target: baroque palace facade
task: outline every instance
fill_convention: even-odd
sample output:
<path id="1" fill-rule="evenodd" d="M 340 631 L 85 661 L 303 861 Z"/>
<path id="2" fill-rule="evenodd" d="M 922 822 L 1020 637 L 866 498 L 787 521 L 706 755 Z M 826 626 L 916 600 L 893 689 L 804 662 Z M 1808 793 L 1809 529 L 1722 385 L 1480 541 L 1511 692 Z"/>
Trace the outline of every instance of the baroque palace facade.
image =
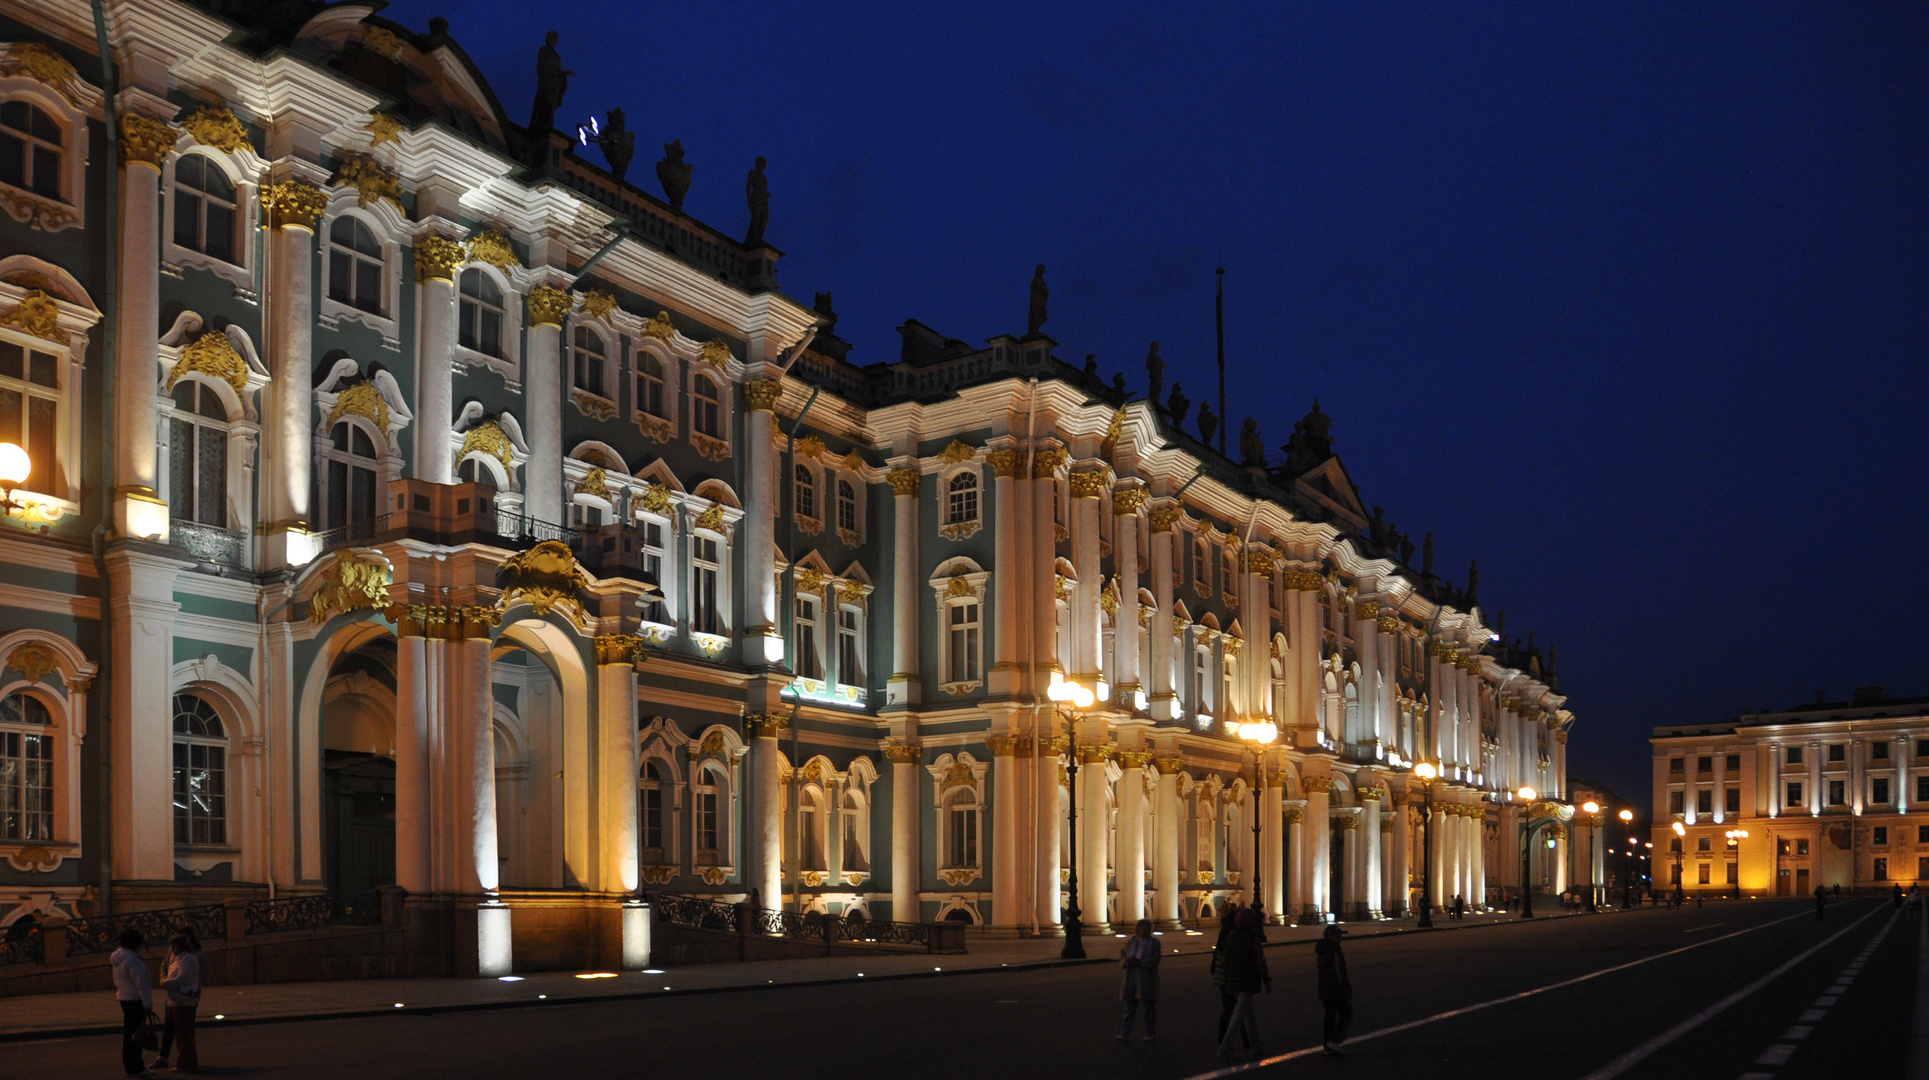
<path id="1" fill-rule="evenodd" d="M 1654 880 L 1658 889 L 1677 881 L 1689 895 L 1804 896 L 1818 887 L 1884 891 L 1929 880 L 1929 697 L 1890 698 L 1881 687 L 1862 687 L 1847 700 L 1830 702 L 1819 691 L 1815 702 L 1788 709 L 1747 714 L 1717 725 L 1682 725 L 1654 728 Z"/>
<path id="2" fill-rule="evenodd" d="M 898 362 L 854 366 L 829 314 L 776 290 L 777 249 L 731 239 L 578 157 L 564 135 L 516 128 L 440 19 L 421 34 L 375 15 L 380 4 L 289 5 L 301 18 L 236 23 L 183 0 L 0 2 L 0 439 L 27 448 L 33 465 L 0 534 L 0 918 L 165 907 L 196 899 L 404 887 L 411 913 L 501 950 L 518 928 L 661 890 L 900 920 L 957 919 L 1004 933 L 1055 933 L 1070 868 L 1068 754 L 1079 754 L 1078 877 L 1089 922 L 1193 921 L 1253 892 L 1273 918 L 1364 918 L 1407 911 L 1417 897 L 1424 788 L 1411 765 L 1435 762 L 1433 896 L 1481 902 L 1521 883 L 1518 787 L 1537 789 L 1536 815 L 1565 819 L 1566 702 L 1534 652 L 1499 641 L 1467 594 L 1420 570 L 1346 477 L 1316 405 L 1278 467 L 1232 463 L 1183 433 L 1153 404 L 1092 384 L 1036 332 L 969 346 L 908 321 Z M 1529 869 L 1534 888 L 1565 888 L 1570 834 L 1557 823 Z M 1058 678 L 1105 685 L 1097 707 L 1066 717 L 1045 696 Z M 1249 749 L 1234 726 L 1266 717 L 1280 741 Z"/>

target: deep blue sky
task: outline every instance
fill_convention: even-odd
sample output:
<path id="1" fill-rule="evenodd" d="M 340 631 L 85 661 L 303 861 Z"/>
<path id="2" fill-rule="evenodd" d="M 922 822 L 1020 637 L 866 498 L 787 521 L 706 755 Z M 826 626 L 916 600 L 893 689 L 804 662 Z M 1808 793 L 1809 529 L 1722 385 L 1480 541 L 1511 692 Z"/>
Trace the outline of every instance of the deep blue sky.
<path id="1" fill-rule="evenodd" d="M 1929 694 L 1923 572 L 1929 402 L 1929 9 L 1920 4 L 1304 5 L 1156 4 L 551 4 L 402 0 L 385 13 L 418 30 L 443 13 L 517 121 L 526 121 L 542 31 L 556 28 L 571 80 L 564 119 L 622 104 L 639 141 L 631 178 L 651 184 L 661 142 L 682 137 L 697 171 L 686 209 L 732 233 L 744 229 L 743 174 L 758 153 L 770 158 L 771 241 L 788 252 L 779 279 L 795 298 L 833 289 L 855 362 L 894 360 L 907 316 L 969 341 L 1022 331 L 1031 266 L 1049 264 L 1052 334 L 1074 363 L 1091 351 L 1142 390 L 1145 344 L 1154 338 L 1196 401 L 1212 385 L 1212 268 L 1226 266 L 1233 422 L 1252 411 L 1275 447 L 1317 394 L 1363 496 L 1416 536 L 1433 529 L 1447 577 L 1479 558 L 1483 607 L 1556 648 L 1577 724 L 1569 767 L 1646 800 L 1648 729 L 1883 684 L 1893 693 Z"/>

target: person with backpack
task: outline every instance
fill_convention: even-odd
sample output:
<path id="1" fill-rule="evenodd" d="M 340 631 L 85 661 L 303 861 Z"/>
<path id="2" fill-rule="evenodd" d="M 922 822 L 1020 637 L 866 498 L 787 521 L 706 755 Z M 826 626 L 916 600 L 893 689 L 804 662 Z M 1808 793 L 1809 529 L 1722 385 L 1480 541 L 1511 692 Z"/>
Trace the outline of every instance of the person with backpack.
<path id="1" fill-rule="evenodd" d="M 1263 989 L 1270 993 L 1272 984 L 1263 949 L 1258 913 L 1250 908 L 1238 908 L 1235 913 L 1233 929 L 1223 939 L 1222 951 L 1223 955 L 1224 989 L 1235 997 L 1234 1008 L 1219 1045 L 1221 1060 L 1230 1061 L 1235 1032 L 1244 1032 L 1253 1060 L 1263 1056 L 1254 1010 L 1256 994 Z"/>
<path id="2" fill-rule="evenodd" d="M 1121 995 L 1124 1005 L 1123 1021 L 1117 1039 L 1122 1042 L 1129 1038 L 1139 1006 L 1143 1003 L 1145 1015 L 1145 1042 L 1156 1042 L 1158 985 L 1158 969 L 1161 956 L 1161 945 L 1154 936 L 1150 919 L 1141 919 L 1136 923 L 1135 936 L 1127 940 L 1121 954 L 1124 976 Z"/>
<path id="3" fill-rule="evenodd" d="M 1323 1049 L 1329 1056 L 1343 1056 L 1345 1052 L 1342 1048 L 1353 1015 L 1351 982 L 1340 943 L 1346 932 L 1336 924 L 1329 924 L 1325 929 L 1322 940 L 1316 944 L 1317 993 L 1324 1010 L 1323 1033 Z"/>

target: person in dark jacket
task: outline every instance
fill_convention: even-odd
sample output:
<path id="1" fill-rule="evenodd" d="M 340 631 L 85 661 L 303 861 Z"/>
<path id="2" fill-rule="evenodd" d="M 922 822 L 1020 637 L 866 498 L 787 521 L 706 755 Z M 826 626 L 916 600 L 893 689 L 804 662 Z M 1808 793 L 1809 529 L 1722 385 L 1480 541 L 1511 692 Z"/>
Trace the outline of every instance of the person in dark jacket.
<path id="1" fill-rule="evenodd" d="M 1228 940 L 1234 930 L 1235 907 L 1228 905 L 1222 911 L 1219 931 L 1210 967 L 1210 974 L 1220 996 L 1221 1006 L 1217 1029 L 1217 1039 L 1224 1040 L 1227 1034 L 1230 1020 L 1236 1004 L 1236 997 L 1226 986 L 1225 961 Z M 1248 1037 L 1245 1046 L 1250 1051 L 1251 1043 Z"/>
<path id="2" fill-rule="evenodd" d="M 1219 1046 L 1221 1060 L 1231 1060 L 1234 1032 L 1245 1031 L 1253 1060 L 1263 1057 L 1254 1011 L 1255 995 L 1263 989 L 1270 993 L 1272 984 L 1260 938 L 1258 913 L 1249 908 L 1241 908 L 1236 912 L 1232 931 L 1226 937 L 1222 952 L 1225 989 L 1235 995 L 1235 1007 Z"/>
<path id="3" fill-rule="evenodd" d="M 1151 920 L 1141 919 L 1136 924 L 1135 935 L 1127 941 L 1121 952 L 1121 961 L 1124 973 L 1120 999 L 1124 1002 L 1123 1021 L 1117 1039 L 1123 1041 L 1129 1038 L 1139 1006 L 1143 1003 L 1145 1016 L 1145 1042 L 1156 1041 L 1158 985 L 1158 972 L 1161 955 L 1161 945 L 1154 935 Z"/>
<path id="4" fill-rule="evenodd" d="M 1816 915 L 1817 921 L 1825 921 L 1825 910 L 1828 894 L 1824 886 L 1818 885 L 1815 891 Z"/>
<path id="5" fill-rule="evenodd" d="M 1344 1056 L 1343 1046 L 1346 1031 L 1352 1019 L 1352 988 L 1340 941 L 1346 932 L 1335 924 L 1328 924 L 1322 939 L 1315 947 L 1318 996 L 1324 1009 L 1323 1046 L 1327 1055 Z"/>

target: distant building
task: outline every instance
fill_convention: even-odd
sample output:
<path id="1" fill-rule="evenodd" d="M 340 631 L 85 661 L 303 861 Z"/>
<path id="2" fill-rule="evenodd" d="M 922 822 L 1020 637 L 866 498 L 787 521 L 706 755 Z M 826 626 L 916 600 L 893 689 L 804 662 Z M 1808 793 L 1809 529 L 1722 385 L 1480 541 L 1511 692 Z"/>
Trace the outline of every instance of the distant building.
<path id="1" fill-rule="evenodd" d="M 1891 698 L 1879 687 L 1867 687 L 1845 702 L 1822 701 L 1780 711 L 1745 714 L 1726 724 L 1656 727 L 1651 741 L 1654 755 L 1654 878 L 1657 888 L 1669 888 L 1677 877 L 1687 892 L 1791 896 L 1810 894 L 1817 886 L 1879 891 L 1929 878 L 1929 697 Z"/>
<path id="2" fill-rule="evenodd" d="M 778 250 L 697 221 L 585 159 L 567 136 L 517 127 L 439 19 L 422 34 L 375 14 L 381 5 L 103 0 L 111 63 L 104 69 L 88 4 L 7 4 L 0 51 L 0 436 L 25 447 L 33 467 L 0 534 L 0 923 L 36 908 L 66 914 L 397 887 L 452 971 L 539 962 L 528 949 L 617 927 L 614 909 L 643 889 L 1050 935 L 1070 881 L 1070 732 L 1045 695 L 1063 677 L 1101 691 L 1078 731 L 1080 901 L 1093 924 L 1197 920 L 1255 892 L 1273 918 L 1370 917 L 1409 910 L 1420 872 L 1417 761 L 1437 763 L 1434 897 L 1480 901 L 1520 887 L 1517 789 L 1560 818 L 1570 711 L 1537 647 L 1501 640 L 1476 605 L 1357 493 L 1316 405 L 1278 467 L 1230 462 L 1178 428 L 1169 411 L 1091 380 L 1037 333 L 966 344 L 908 320 L 895 362 L 854 365 L 825 295 L 809 308 L 777 290 Z M 1531 888 L 1567 884 L 1566 832 L 1532 851 Z M 1256 755 L 1234 736 L 1239 722 L 1267 719 L 1283 734 Z M 1451 484 L 1480 467 L 1478 449 L 1423 464 Z"/>

